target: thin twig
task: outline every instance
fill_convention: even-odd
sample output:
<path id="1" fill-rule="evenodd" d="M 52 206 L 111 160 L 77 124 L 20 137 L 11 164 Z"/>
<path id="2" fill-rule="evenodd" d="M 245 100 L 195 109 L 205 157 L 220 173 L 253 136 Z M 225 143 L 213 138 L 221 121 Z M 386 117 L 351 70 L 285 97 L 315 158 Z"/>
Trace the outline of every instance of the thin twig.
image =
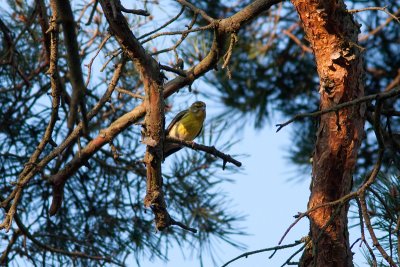
<path id="1" fill-rule="evenodd" d="M 89 64 L 86 65 L 88 69 L 88 74 L 86 82 L 85 87 L 89 87 L 88 86 L 90 79 L 91 75 L 91 71 L 92 65 L 95 59 L 99 53 L 106 43 L 111 37 L 111 34 L 107 34 L 105 38 L 103 40 L 99 46 L 99 47 L 96 53 L 92 58 L 89 63 Z"/>
<path id="2" fill-rule="evenodd" d="M 194 32 L 203 31 L 208 30 L 214 28 L 215 25 L 213 24 L 208 24 L 208 25 L 192 29 L 178 31 L 164 32 L 156 34 L 140 42 L 143 44 L 156 38 L 161 36 L 176 35 L 182 35 Z"/>
<path id="3" fill-rule="evenodd" d="M 285 29 L 282 32 L 288 36 L 291 39 L 304 51 L 308 53 L 313 53 L 313 50 L 309 47 L 301 42 L 296 36 L 289 31 Z"/>
<path id="4" fill-rule="evenodd" d="M 137 38 L 139 40 L 144 38 L 159 31 L 160 30 L 166 27 L 179 18 L 183 13 L 185 9 L 185 7 L 183 6 L 178 14 L 170 20 L 165 23 L 159 27 L 154 30 L 147 33 Z"/>
<path id="5" fill-rule="evenodd" d="M 187 37 L 189 34 L 189 32 L 183 32 L 180 38 L 172 47 L 164 49 L 151 53 L 152 56 L 167 52 L 174 50 L 176 54 L 176 50 Z M 189 25 L 187 25 L 187 27 L 188 31 L 192 29 L 197 20 L 197 13 L 195 13 Z M 213 24 L 209 24 L 211 25 L 207 25 L 206 27 L 213 26 Z"/>
<path id="6" fill-rule="evenodd" d="M 122 49 L 118 49 L 112 53 L 110 58 L 105 62 L 100 70 L 100 72 L 103 72 L 104 70 L 107 66 L 114 58 L 123 53 Z"/>
<path id="7" fill-rule="evenodd" d="M 378 99 L 386 99 L 394 97 L 400 95 L 400 87 L 397 87 L 397 88 L 387 92 L 382 92 L 375 94 L 370 95 L 355 99 L 354 100 L 342 103 L 335 106 L 334 107 L 319 111 L 308 113 L 304 113 L 298 114 L 293 117 L 289 120 L 285 122 L 280 124 L 276 124 L 277 128 L 276 132 L 279 132 L 282 128 L 295 121 L 301 119 L 309 117 L 317 117 L 327 113 L 334 112 L 347 107 L 352 106 L 358 105 L 358 104 Z"/>
<path id="8" fill-rule="evenodd" d="M 399 23 L 400 23 L 400 22 L 399 18 L 395 15 L 391 13 L 388 11 L 386 6 L 384 7 L 369 7 L 358 9 L 347 10 L 348 13 L 352 14 L 365 11 L 372 10 L 382 11 L 389 15 L 391 17 Z"/>
<path id="9" fill-rule="evenodd" d="M 367 34 L 359 37 L 359 42 L 361 42 L 367 40 L 369 37 L 374 35 L 380 31 L 388 25 L 393 19 L 393 17 L 391 16 L 387 18 L 386 21 L 371 31 Z M 398 15 L 400 11 L 400 9 L 398 9 L 395 14 L 396 15 Z"/>
<path id="10" fill-rule="evenodd" d="M 366 228 L 368 229 L 371 238 L 373 242 L 373 244 L 378 250 L 381 254 L 384 259 L 388 262 L 390 266 L 396 267 L 397 265 L 393 260 L 386 252 L 382 247 L 379 242 L 378 239 L 375 234 L 373 227 L 372 227 L 370 218 L 368 212 L 365 197 L 365 192 L 361 192 L 359 199 L 360 201 L 362 214 L 365 221 Z"/>
<path id="11" fill-rule="evenodd" d="M 289 264 L 292 258 L 293 258 L 299 253 L 304 250 L 304 249 L 309 242 L 311 242 L 311 238 L 308 242 L 307 240 L 307 243 L 302 246 L 289 257 L 281 266 L 282 267 Z"/>
<path id="12" fill-rule="evenodd" d="M 206 21 L 210 22 L 210 23 L 214 21 L 214 18 L 210 17 L 206 12 L 192 4 L 187 1 L 183 0 L 177 0 L 182 6 L 186 6 L 192 10 L 195 14 L 200 14 Z"/>
<path id="13" fill-rule="evenodd" d="M 141 94 L 136 94 L 128 90 L 118 87 L 114 89 L 120 93 L 126 94 L 134 98 L 143 99 L 144 99 L 144 96 L 140 95 Z"/>
<path id="14" fill-rule="evenodd" d="M 365 237 L 364 225 L 360 202 L 358 198 L 355 199 L 358 206 L 358 210 L 360 223 L 361 239 L 360 248 L 362 244 L 365 244 L 369 253 L 370 253 L 373 263 L 373 267 L 377 267 L 377 261 L 375 256 Z"/>

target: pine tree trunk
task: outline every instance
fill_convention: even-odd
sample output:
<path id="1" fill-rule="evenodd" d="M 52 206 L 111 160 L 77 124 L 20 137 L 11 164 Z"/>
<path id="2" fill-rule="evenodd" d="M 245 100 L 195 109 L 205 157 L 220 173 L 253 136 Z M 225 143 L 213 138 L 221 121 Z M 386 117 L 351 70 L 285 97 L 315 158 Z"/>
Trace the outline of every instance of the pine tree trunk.
<path id="1" fill-rule="evenodd" d="M 331 0 L 292 0 L 302 22 L 305 32 L 314 52 L 320 81 L 320 109 L 325 109 L 334 107 L 338 104 L 364 96 L 363 66 L 360 48 L 357 44 L 359 26 L 353 19 L 352 15 L 346 12 L 346 7 L 342 0 L 335 1 Z M 356 162 L 357 154 L 364 132 L 364 104 L 321 115 L 313 159 L 311 194 L 308 205 L 309 209 L 321 204 L 339 199 L 350 192 L 352 184 L 352 175 Z M 353 266 L 352 255 L 349 244 L 348 223 L 347 219 L 348 203 L 337 210 L 337 206 L 328 206 L 320 208 L 310 214 L 310 236 L 312 240 L 312 252 L 308 251 L 302 257 L 301 266 L 321 266 L 325 267 L 334 266 Z"/>

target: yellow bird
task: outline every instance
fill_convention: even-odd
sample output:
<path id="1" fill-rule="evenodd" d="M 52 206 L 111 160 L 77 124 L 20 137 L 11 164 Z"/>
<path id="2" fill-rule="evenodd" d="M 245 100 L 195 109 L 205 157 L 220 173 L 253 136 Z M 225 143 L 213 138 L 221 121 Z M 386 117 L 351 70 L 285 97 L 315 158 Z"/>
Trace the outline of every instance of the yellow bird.
<path id="1" fill-rule="evenodd" d="M 186 141 L 193 141 L 200 133 L 203 127 L 203 123 L 206 116 L 206 104 L 201 101 L 195 101 L 189 108 L 178 113 L 171 122 L 168 127 L 166 131 L 166 136 L 185 140 Z M 181 149 L 182 147 L 181 145 L 174 143 L 168 143 L 168 142 L 164 144 L 164 158 L 165 158 Z"/>

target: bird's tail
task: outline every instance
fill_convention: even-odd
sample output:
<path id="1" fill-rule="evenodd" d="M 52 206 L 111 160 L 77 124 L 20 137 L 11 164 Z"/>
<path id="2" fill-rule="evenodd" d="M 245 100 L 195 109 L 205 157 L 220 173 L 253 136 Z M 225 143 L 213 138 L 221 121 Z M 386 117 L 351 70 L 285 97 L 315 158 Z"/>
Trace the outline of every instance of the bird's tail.
<path id="1" fill-rule="evenodd" d="M 182 146 L 180 145 L 179 144 L 166 142 L 165 144 L 164 142 L 164 159 L 168 157 L 170 155 L 182 149 Z"/>

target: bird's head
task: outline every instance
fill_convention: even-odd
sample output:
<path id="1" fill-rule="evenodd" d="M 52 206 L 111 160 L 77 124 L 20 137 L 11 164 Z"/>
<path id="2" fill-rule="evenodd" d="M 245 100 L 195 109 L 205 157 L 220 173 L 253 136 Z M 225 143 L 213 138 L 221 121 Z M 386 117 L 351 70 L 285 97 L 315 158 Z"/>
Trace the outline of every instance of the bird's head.
<path id="1" fill-rule="evenodd" d="M 189 108 L 191 112 L 196 113 L 201 113 L 205 112 L 206 108 L 206 104 L 203 102 L 201 101 L 197 101 L 193 103 L 190 107 L 191 108 Z"/>

